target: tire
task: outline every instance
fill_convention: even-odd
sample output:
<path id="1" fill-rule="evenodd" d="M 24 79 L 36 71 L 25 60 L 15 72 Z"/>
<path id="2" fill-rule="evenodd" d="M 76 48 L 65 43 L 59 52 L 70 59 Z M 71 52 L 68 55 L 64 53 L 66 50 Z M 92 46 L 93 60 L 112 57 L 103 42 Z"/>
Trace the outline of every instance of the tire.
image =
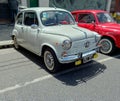
<path id="1" fill-rule="evenodd" d="M 16 37 L 14 35 L 13 40 L 13 41 L 15 49 L 19 49 L 19 45 L 18 45 Z"/>
<path id="2" fill-rule="evenodd" d="M 115 50 L 115 45 L 113 41 L 111 39 L 107 38 L 102 38 L 104 39 L 101 39 L 99 43 L 101 44 L 100 51 L 102 53 L 108 55 L 108 54 L 112 54 Z"/>
<path id="3" fill-rule="evenodd" d="M 58 71 L 60 66 L 60 63 L 59 63 L 57 58 L 55 54 L 52 49 L 49 48 L 45 50 L 44 53 L 44 57 L 43 55 L 44 59 L 44 63 L 46 68 L 49 72 L 54 73 Z"/>

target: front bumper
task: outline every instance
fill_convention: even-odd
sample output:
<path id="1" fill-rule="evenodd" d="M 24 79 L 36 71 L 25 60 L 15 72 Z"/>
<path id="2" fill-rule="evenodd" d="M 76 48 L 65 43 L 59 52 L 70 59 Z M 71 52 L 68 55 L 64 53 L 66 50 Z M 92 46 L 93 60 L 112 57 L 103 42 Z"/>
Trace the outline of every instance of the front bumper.
<path id="1" fill-rule="evenodd" d="M 62 63 L 69 63 L 74 62 L 79 59 L 83 59 L 84 57 L 91 56 L 93 57 L 96 53 L 97 55 L 97 50 L 92 50 L 92 51 L 84 53 L 81 53 L 73 55 L 60 58 L 59 57 L 59 62 Z"/>

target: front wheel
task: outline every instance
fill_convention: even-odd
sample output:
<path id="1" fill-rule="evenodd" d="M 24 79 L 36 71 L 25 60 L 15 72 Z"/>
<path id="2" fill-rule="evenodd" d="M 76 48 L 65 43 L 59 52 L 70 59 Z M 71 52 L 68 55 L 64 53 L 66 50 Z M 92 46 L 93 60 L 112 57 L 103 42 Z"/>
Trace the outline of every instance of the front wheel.
<path id="1" fill-rule="evenodd" d="M 101 39 L 99 43 L 101 44 L 100 51 L 102 53 L 108 55 L 106 54 L 110 54 L 114 52 L 115 50 L 115 46 L 114 42 L 110 39 L 106 38 L 102 38 L 104 39 Z"/>
<path id="2" fill-rule="evenodd" d="M 60 66 L 60 63 L 59 63 L 55 54 L 53 50 L 48 48 L 48 50 L 47 48 L 44 52 L 44 61 L 46 68 L 49 72 L 54 73 L 58 71 Z"/>

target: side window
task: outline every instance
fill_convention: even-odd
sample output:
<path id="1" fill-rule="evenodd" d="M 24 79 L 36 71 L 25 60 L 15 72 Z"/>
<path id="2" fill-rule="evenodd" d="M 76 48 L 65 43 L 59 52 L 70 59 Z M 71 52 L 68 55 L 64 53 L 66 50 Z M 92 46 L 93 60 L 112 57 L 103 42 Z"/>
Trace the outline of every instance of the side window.
<path id="1" fill-rule="evenodd" d="M 35 12 L 25 12 L 24 17 L 24 24 L 28 26 L 32 26 L 30 25 L 34 24 L 38 25 L 38 20 Z"/>
<path id="2" fill-rule="evenodd" d="M 78 21 L 80 23 L 90 23 L 95 22 L 95 19 L 93 15 L 91 14 L 79 14 Z"/>
<path id="3" fill-rule="evenodd" d="M 20 13 L 17 17 L 16 22 L 18 23 L 16 24 L 22 25 L 22 23 L 23 13 Z"/>

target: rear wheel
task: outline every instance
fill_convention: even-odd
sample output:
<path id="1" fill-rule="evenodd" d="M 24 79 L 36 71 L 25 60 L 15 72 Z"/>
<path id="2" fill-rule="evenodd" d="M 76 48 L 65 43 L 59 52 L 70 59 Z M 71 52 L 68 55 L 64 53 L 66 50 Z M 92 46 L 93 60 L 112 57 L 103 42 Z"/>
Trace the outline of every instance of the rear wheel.
<path id="1" fill-rule="evenodd" d="M 45 50 L 44 53 L 44 62 L 47 70 L 52 73 L 57 72 L 59 70 L 60 64 L 58 61 L 56 56 L 53 50 L 49 48 Z"/>
<path id="2" fill-rule="evenodd" d="M 100 40 L 101 47 L 100 48 L 100 52 L 104 54 L 110 54 L 114 52 L 115 50 L 115 45 L 113 41 L 111 39 L 107 38 L 104 38 Z"/>
<path id="3" fill-rule="evenodd" d="M 16 37 L 14 35 L 13 40 L 15 49 L 19 49 L 19 45 L 18 45 Z"/>

